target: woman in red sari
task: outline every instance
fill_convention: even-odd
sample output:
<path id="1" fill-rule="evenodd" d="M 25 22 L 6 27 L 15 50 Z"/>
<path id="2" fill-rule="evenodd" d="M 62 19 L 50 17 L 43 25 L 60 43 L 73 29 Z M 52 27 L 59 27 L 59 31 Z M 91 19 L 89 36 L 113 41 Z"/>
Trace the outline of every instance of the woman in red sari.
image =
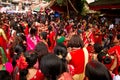
<path id="1" fill-rule="evenodd" d="M 74 73 L 76 74 L 74 76 L 73 74 L 73 79 L 76 80 L 83 80 L 85 75 L 84 74 L 85 66 L 88 61 L 88 57 L 89 57 L 87 49 L 84 47 L 83 42 L 80 37 L 79 35 L 73 35 L 69 41 L 68 42 L 68 47 L 67 45 L 68 49 L 69 53 L 68 52 L 67 59 L 69 60 L 69 64 L 73 65 L 75 69 Z"/>
<path id="2" fill-rule="evenodd" d="M 116 61 L 117 66 L 115 66 L 115 69 L 112 69 L 112 72 L 116 74 L 118 74 L 118 70 L 117 72 L 118 67 L 120 64 L 120 34 L 117 34 L 115 37 L 114 41 L 112 42 L 114 42 L 114 46 L 109 49 L 108 52 L 110 55 L 117 55 L 117 63 Z"/>
<path id="3" fill-rule="evenodd" d="M 100 28 L 99 29 L 97 25 L 95 25 L 94 31 L 95 29 L 94 34 L 95 38 L 94 36 L 95 40 L 94 38 L 95 42 L 96 43 L 102 44 L 102 38 L 103 36 L 101 31 Z"/>
<path id="4" fill-rule="evenodd" d="M 18 74 L 16 75 L 18 75 L 17 78 L 18 76 L 17 80 L 44 80 L 44 76 L 41 71 L 41 70 L 35 68 L 34 66 L 37 61 L 37 55 L 33 52 L 35 51 L 30 50 L 32 51 L 29 51 L 24 54 L 25 58 L 25 62 L 27 62 L 27 66 L 28 65 L 26 69 L 26 67 L 20 70 Z M 23 59 L 19 60 L 21 59 L 19 59 L 18 63 L 23 62 L 21 60 Z"/>
<path id="5" fill-rule="evenodd" d="M 4 31 L 2 28 L 2 23 L 0 26 L 0 46 L 5 50 L 7 46 L 8 45 L 4 43 L 9 41 L 8 40 Z"/>
<path id="6" fill-rule="evenodd" d="M 54 30 L 53 32 L 53 27 L 52 26 L 48 26 L 48 32 L 49 30 L 48 37 L 48 44 L 50 52 L 53 52 L 53 49 L 55 45 L 55 35 L 56 37 Z"/>

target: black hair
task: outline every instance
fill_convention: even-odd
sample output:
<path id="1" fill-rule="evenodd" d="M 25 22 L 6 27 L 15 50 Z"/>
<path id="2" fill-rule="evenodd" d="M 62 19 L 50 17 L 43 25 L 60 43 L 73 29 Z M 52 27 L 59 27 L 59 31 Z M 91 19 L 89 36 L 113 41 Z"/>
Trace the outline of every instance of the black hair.
<path id="1" fill-rule="evenodd" d="M 21 37 L 23 41 L 26 41 L 26 37 L 23 33 L 19 33 L 18 37 L 19 35 Z"/>
<path id="2" fill-rule="evenodd" d="M 50 24 L 48 27 L 49 32 L 50 31 L 52 31 L 52 26 Z"/>
<path id="3" fill-rule="evenodd" d="M 59 36 L 63 34 L 64 32 L 64 30 L 60 29 L 58 32 L 58 34 Z"/>
<path id="4" fill-rule="evenodd" d="M 104 66 L 105 65 L 95 60 L 91 60 L 93 61 L 88 62 L 85 69 L 85 73 L 86 77 L 88 77 L 89 80 L 112 80 L 111 74 L 110 73 L 106 67 Z"/>
<path id="5" fill-rule="evenodd" d="M 64 47 L 67 51 L 67 48 L 65 44 L 63 43 L 56 43 L 56 46 Z"/>
<path id="6" fill-rule="evenodd" d="M 97 57 L 98 61 L 102 62 L 104 64 L 110 64 L 112 61 L 111 57 L 106 55 L 108 54 L 104 52 L 99 52 L 101 53 L 98 53 Z"/>
<path id="7" fill-rule="evenodd" d="M 13 67 L 15 67 L 17 63 L 16 62 L 17 58 L 18 60 L 20 56 L 23 51 L 23 49 L 19 44 L 14 47 L 14 52 L 17 53 L 13 55 L 12 60 L 13 58 L 12 63 Z"/>
<path id="8" fill-rule="evenodd" d="M 20 22 L 15 22 L 13 26 L 13 29 L 16 30 L 16 33 L 24 33 L 24 29 L 22 25 L 20 24 L 18 23 Z"/>
<path id="9" fill-rule="evenodd" d="M 42 39 L 46 40 L 47 38 L 47 32 L 41 32 L 41 34 L 40 34 L 42 38 Z"/>
<path id="10" fill-rule="evenodd" d="M 77 25 L 73 25 L 72 27 L 73 29 L 77 29 Z"/>
<path id="11" fill-rule="evenodd" d="M 20 80 L 27 80 L 26 75 L 28 74 L 28 70 L 26 69 L 22 69 L 24 70 L 20 70 Z"/>
<path id="12" fill-rule="evenodd" d="M 28 67 L 26 68 L 31 68 L 32 67 L 36 64 L 37 60 L 37 54 L 33 53 L 35 52 L 31 50 L 27 51 L 24 53 L 24 55 L 26 58 L 26 62 L 28 63 Z"/>
<path id="13" fill-rule="evenodd" d="M 79 35 L 73 35 L 69 41 L 68 42 L 67 47 L 74 47 L 79 48 L 79 47 L 83 48 L 84 47 L 84 43 L 83 42 Z"/>
<path id="14" fill-rule="evenodd" d="M 52 30 L 52 26 L 50 24 L 48 27 L 48 32 L 49 30 L 48 35 L 49 35 Z M 47 41 L 49 48 L 51 46 L 51 42 L 49 37 L 48 39 L 48 43 Z"/>
<path id="15" fill-rule="evenodd" d="M 120 73 L 120 65 L 118 68 L 118 73 Z"/>
<path id="16" fill-rule="evenodd" d="M 95 43 L 94 45 L 94 49 L 96 53 L 100 53 L 103 49 L 103 48 L 99 43 Z"/>
<path id="17" fill-rule="evenodd" d="M 67 71 L 66 66 L 62 61 L 63 60 L 59 60 L 61 59 L 56 56 L 57 55 L 51 54 L 46 54 L 48 55 L 43 56 L 40 62 L 40 68 L 42 72 L 48 80 L 57 80 L 58 77 L 63 73 Z"/>
<path id="18" fill-rule="evenodd" d="M 12 80 L 12 78 L 8 71 L 4 70 L 0 70 L 0 80 Z"/>
<path id="19" fill-rule="evenodd" d="M 27 80 L 26 76 L 28 73 L 28 69 L 31 68 L 36 64 L 37 60 L 37 55 L 33 52 L 35 51 L 29 50 L 31 51 L 27 51 L 24 53 L 25 59 L 26 57 L 26 61 L 28 64 L 27 68 L 25 69 L 20 70 L 20 80 Z"/>
<path id="20" fill-rule="evenodd" d="M 30 32 L 31 36 L 36 35 L 37 29 L 35 27 L 31 27 Z"/>
<path id="21" fill-rule="evenodd" d="M 64 62 L 66 62 L 67 50 L 66 48 L 58 45 L 56 45 L 54 49 L 54 54 L 58 56 L 59 56 L 63 57 L 60 59 Z"/>
<path id="22" fill-rule="evenodd" d="M 117 34 L 117 39 L 120 40 L 120 34 Z"/>
<path id="23" fill-rule="evenodd" d="M 23 48 L 23 52 L 27 51 L 26 50 L 26 44 L 23 44 L 24 40 L 26 43 L 27 39 L 26 41 L 26 36 L 22 33 L 18 33 L 16 39 L 18 39 L 19 43 L 18 44 Z"/>
<path id="24" fill-rule="evenodd" d="M 19 45 L 16 45 L 14 49 L 17 54 L 21 54 L 23 52 L 23 48 Z"/>
<path id="25" fill-rule="evenodd" d="M 13 67 L 15 67 L 17 63 L 16 60 L 18 60 L 20 56 L 20 55 L 15 54 L 12 58 L 12 63 Z"/>
<path id="26" fill-rule="evenodd" d="M 43 55 L 48 54 L 48 49 L 45 43 L 41 42 L 40 42 L 35 46 L 34 50 L 38 57 L 39 62 L 40 61 L 42 56 L 45 56 Z"/>

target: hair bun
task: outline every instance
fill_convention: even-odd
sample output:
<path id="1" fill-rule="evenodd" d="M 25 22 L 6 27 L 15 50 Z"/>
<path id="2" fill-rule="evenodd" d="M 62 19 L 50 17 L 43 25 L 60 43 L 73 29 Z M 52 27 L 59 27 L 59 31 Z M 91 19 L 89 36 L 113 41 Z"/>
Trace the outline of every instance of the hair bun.
<path id="1" fill-rule="evenodd" d="M 110 64 L 112 61 L 112 59 L 108 56 L 106 56 L 103 60 L 104 64 Z"/>

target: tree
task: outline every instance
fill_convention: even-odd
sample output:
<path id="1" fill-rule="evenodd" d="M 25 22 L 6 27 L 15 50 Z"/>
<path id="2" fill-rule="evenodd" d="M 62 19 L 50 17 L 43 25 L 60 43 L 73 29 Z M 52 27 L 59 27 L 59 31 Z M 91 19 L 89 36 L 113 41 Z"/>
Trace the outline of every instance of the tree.
<path id="1" fill-rule="evenodd" d="M 70 5 L 72 7 L 76 14 L 78 14 L 79 12 L 79 14 L 83 13 L 84 9 L 85 11 L 84 6 L 86 5 L 84 5 L 86 1 L 87 0 L 54 0 L 54 1 L 53 5 L 55 3 L 61 6 L 66 6 L 67 10 L 67 12 L 68 14 L 70 10 L 69 9 Z M 53 0 L 46 0 L 44 1 L 48 1 L 48 2 Z"/>

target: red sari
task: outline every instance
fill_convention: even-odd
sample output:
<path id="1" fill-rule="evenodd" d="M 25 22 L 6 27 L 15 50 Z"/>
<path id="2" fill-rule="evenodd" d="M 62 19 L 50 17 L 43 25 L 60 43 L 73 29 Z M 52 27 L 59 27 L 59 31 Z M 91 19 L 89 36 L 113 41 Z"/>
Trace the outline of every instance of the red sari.
<path id="1" fill-rule="evenodd" d="M 34 77 L 29 80 L 44 80 L 44 77 L 40 70 L 38 70 L 34 76 Z"/>
<path id="2" fill-rule="evenodd" d="M 95 40 L 94 38 L 95 42 L 96 43 L 102 44 L 102 36 L 103 38 L 102 34 L 101 34 L 99 29 L 96 29 L 95 32 L 94 37 L 95 35 Z"/>
<path id="3" fill-rule="evenodd" d="M 84 32 L 82 36 L 83 38 L 84 44 L 87 45 L 91 43 L 95 44 L 93 43 L 95 43 L 94 38 L 93 32 Z"/>
<path id="4" fill-rule="evenodd" d="M 5 41 L 2 35 L 0 35 L 0 46 L 5 49 L 6 49 L 6 44 L 4 43 Z"/>
<path id="5" fill-rule="evenodd" d="M 48 35 L 49 41 L 50 39 L 50 43 L 51 45 L 49 47 L 49 51 L 50 49 L 51 53 L 55 45 L 55 39 L 54 41 L 55 36 L 55 32 L 54 31 L 50 32 L 50 34 Z"/>
<path id="6" fill-rule="evenodd" d="M 72 58 L 70 62 L 70 64 L 74 66 L 74 73 L 77 74 L 83 73 L 84 69 L 85 59 L 84 60 L 85 55 L 84 57 L 84 51 L 81 49 L 76 49 L 78 50 L 71 51 L 70 54 Z"/>
<path id="7" fill-rule="evenodd" d="M 36 74 L 30 79 L 28 80 L 44 80 L 44 76 L 41 72 L 40 70 L 37 70 Z M 19 73 L 17 73 L 17 80 L 20 80 Z"/>
<path id="8" fill-rule="evenodd" d="M 115 74 L 118 74 L 118 68 L 120 65 L 120 46 L 118 45 L 117 45 L 113 47 L 108 50 L 108 53 L 111 54 L 116 54 L 118 59 L 118 63 L 117 66 L 114 71 Z"/>
<path id="9" fill-rule="evenodd" d="M 4 29 L 0 29 L 0 47 L 2 47 L 5 51 L 7 47 L 7 46 L 6 42 L 3 36 L 3 34 L 6 36 L 3 30 Z"/>

